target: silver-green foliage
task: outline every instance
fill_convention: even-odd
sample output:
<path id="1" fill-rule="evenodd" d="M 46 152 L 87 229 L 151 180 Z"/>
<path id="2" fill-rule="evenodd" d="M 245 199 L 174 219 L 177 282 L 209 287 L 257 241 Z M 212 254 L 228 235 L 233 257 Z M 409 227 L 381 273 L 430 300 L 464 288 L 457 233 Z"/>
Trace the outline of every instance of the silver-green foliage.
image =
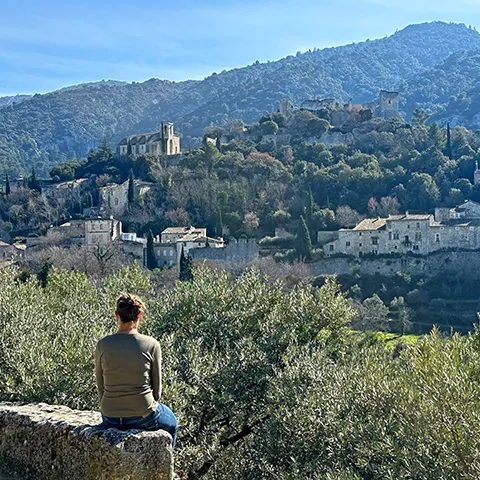
<path id="1" fill-rule="evenodd" d="M 303 284 L 287 292 L 281 283 L 268 282 L 252 269 L 235 280 L 226 274 L 205 270 L 197 271 L 193 282 L 178 283 L 176 290 L 163 290 L 151 283 L 149 275 L 134 266 L 106 279 L 102 285 L 92 285 L 82 274 L 52 271 L 45 289 L 33 282 L 17 282 L 15 268 L 0 270 L 0 399 L 60 403 L 82 408 L 96 408 L 92 354 L 97 339 L 114 330 L 113 308 L 117 294 L 127 290 L 147 298 L 148 310 L 142 330 L 159 338 L 164 353 L 164 402 L 172 407 L 181 422 L 175 467 L 182 478 L 203 478 L 348 480 L 367 479 L 467 479 L 480 478 L 480 334 L 444 338 L 436 331 L 401 352 L 396 358 L 380 344 L 358 343 L 346 334 L 346 327 L 355 314 L 333 280 L 317 291 Z"/>

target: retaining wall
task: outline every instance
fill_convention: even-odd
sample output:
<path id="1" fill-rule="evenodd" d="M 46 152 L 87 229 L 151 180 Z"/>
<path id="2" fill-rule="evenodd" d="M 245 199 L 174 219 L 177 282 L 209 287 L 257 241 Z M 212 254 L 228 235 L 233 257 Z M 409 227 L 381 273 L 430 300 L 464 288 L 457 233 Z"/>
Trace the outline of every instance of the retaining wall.
<path id="1" fill-rule="evenodd" d="M 143 432 L 136 430 L 122 431 L 100 427 L 101 418 L 98 412 L 72 410 L 66 407 L 43 404 L 24 404 L 0 403 L 0 464 L 4 473 L 21 474 L 24 479 L 58 480 L 144 480 L 171 480 L 173 476 L 173 454 L 170 435 L 165 431 Z"/>
<path id="2" fill-rule="evenodd" d="M 447 275 L 460 272 L 471 275 L 480 275 L 480 251 L 458 251 L 456 252 L 441 252 L 433 253 L 427 256 L 404 256 L 400 258 L 393 257 L 389 258 L 366 258 L 340 257 L 326 258 L 309 265 L 312 275 L 351 274 L 354 268 L 359 274 L 372 275 L 378 274 L 392 277 L 397 271 L 425 277 L 432 277 L 441 274 Z"/>

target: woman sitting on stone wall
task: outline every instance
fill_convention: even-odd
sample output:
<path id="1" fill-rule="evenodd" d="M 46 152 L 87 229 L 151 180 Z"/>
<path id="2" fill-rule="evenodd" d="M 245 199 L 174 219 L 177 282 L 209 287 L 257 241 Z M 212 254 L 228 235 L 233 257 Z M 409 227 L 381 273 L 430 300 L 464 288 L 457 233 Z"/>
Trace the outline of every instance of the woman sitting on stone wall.
<path id="1" fill-rule="evenodd" d="M 119 329 L 117 333 L 104 337 L 98 342 L 95 353 L 95 370 L 104 427 L 125 430 L 131 429 L 150 430 L 164 430 L 171 434 L 173 439 L 173 447 L 175 446 L 177 430 L 177 419 L 171 410 L 159 402 L 161 394 L 161 351 L 159 343 L 154 338 L 138 333 L 138 326 L 144 314 L 144 305 L 141 299 L 135 295 L 125 294 L 118 298 L 115 314 L 118 322 Z"/>

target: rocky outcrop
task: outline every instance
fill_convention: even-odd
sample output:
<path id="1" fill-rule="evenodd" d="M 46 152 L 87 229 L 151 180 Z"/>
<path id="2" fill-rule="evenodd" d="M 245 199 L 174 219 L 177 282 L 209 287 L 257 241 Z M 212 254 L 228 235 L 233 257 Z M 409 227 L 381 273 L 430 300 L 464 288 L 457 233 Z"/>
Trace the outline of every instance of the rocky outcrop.
<path id="1" fill-rule="evenodd" d="M 101 418 L 98 412 L 73 410 L 63 406 L 55 406 L 44 404 L 21 404 L 0 403 L 0 464 L 3 470 L 19 473 L 25 478 L 47 480 L 135 480 L 139 479 L 158 480 L 171 480 L 173 476 L 173 455 L 170 435 L 165 431 L 145 432 L 137 430 L 121 431 L 113 429 L 105 429 L 100 426 Z"/>

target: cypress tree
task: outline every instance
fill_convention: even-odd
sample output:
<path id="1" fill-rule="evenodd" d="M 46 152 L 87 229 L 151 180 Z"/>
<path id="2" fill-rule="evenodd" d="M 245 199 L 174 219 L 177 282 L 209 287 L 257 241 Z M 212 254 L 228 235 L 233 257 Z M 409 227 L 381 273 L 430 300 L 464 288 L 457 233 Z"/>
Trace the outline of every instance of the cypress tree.
<path id="1" fill-rule="evenodd" d="M 129 179 L 128 188 L 128 202 L 129 206 L 133 205 L 135 198 L 135 185 L 134 180 L 133 169 L 130 169 Z"/>
<path id="2" fill-rule="evenodd" d="M 216 220 L 216 225 L 215 230 L 216 232 L 216 236 L 219 237 L 223 236 L 223 223 L 222 214 L 220 209 L 219 208 L 217 213 Z"/>
<path id="3" fill-rule="evenodd" d="M 156 257 L 155 259 L 154 240 L 153 235 L 151 230 L 150 230 L 147 236 L 146 258 L 146 264 L 147 268 L 152 270 L 156 268 L 157 266 Z"/>
<path id="4" fill-rule="evenodd" d="M 193 272 L 193 263 L 192 259 L 189 255 L 185 255 L 183 247 L 182 246 L 182 250 L 180 259 L 179 280 L 182 281 L 193 281 L 194 277 Z"/>
<path id="5" fill-rule="evenodd" d="M 306 218 L 305 218 L 308 228 L 311 228 L 313 211 L 313 198 L 311 188 L 307 193 L 306 199 L 305 214 Z"/>
<path id="6" fill-rule="evenodd" d="M 53 264 L 49 261 L 48 261 L 44 263 L 44 264 L 41 268 L 37 274 L 37 278 L 43 288 L 47 287 L 48 279 L 49 275 L 53 266 Z"/>
<path id="7" fill-rule="evenodd" d="M 31 176 L 28 183 L 28 186 L 30 189 L 39 191 L 40 190 L 40 186 L 36 175 L 36 171 L 34 167 L 32 167 L 32 171 Z"/>
<path id="8" fill-rule="evenodd" d="M 219 135 L 216 139 L 216 147 L 220 152 L 221 150 L 221 138 Z"/>
<path id="9" fill-rule="evenodd" d="M 8 195 L 10 194 L 11 190 L 9 178 L 8 174 L 7 173 L 5 180 L 5 194 Z"/>
<path id="10" fill-rule="evenodd" d="M 307 225 L 303 216 L 300 217 L 300 222 L 295 241 L 295 248 L 297 255 L 299 259 L 304 259 L 308 260 L 311 256 L 312 245 L 310 236 L 309 231 Z"/>
<path id="11" fill-rule="evenodd" d="M 452 151 L 451 138 L 450 123 L 448 123 L 447 126 L 447 142 L 446 149 L 445 153 L 447 157 L 451 160 L 453 156 Z"/>

